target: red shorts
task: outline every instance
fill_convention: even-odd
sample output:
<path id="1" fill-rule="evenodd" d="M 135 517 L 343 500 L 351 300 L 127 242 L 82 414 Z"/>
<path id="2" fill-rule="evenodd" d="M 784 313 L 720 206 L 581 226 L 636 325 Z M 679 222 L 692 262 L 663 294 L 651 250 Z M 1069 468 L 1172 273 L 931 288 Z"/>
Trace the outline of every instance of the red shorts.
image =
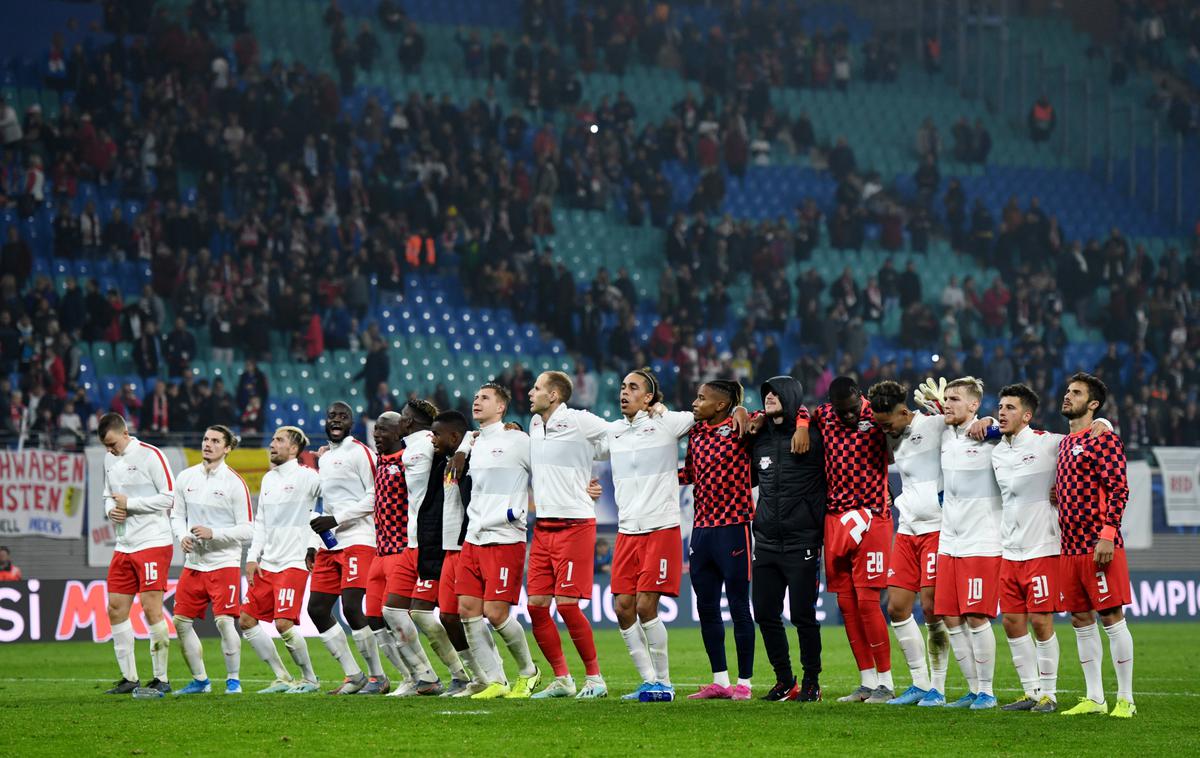
<path id="1" fill-rule="evenodd" d="M 891 516 L 877 516 L 864 509 L 857 509 L 840 514 L 827 514 L 825 518 L 824 541 L 826 584 L 828 591 L 835 593 L 850 591 L 853 587 L 872 588 L 885 588 L 888 584 L 888 561 L 893 534 Z"/>
<path id="2" fill-rule="evenodd" d="M 458 603 L 456 575 L 460 555 L 460 551 L 445 551 L 441 573 L 438 583 L 438 597 L 437 602 L 441 614 L 458 614 Z"/>
<path id="3" fill-rule="evenodd" d="M 166 591 L 168 587 L 168 573 L 173 553 L 173 546 L 162 546 L 129 553 L 114 552 L 107 574 L 107 589 L 110 594 L 123 594 L 132 595 L 147 591 Z"/>
<path id="4" fill-rule="evenodd" d="M 1132 602 L 1129 572 L 1124 548 L 1116 548 L 1111 562 L 1102 568 L 1095 565 L 1093 554 L 1060 556 L 1059 573 L 1062 609 L 1070 612 L 1099 611 L 1123 606 Z"/>
<path id="5" fill-rule="evenodd" d="M 939 553 L 937 569 L 939 580 L 935 588 L 935 614 L 946 616 L 959 616 L 969 614 L 977 614 L 995 618 L 997 614 L 1001 560 L 999 556 L 954 557 Z"/>
<path id="6" fill-rule="evenodd" d="M 1028 613 L 1053 613 L 1060 610 L 1059 573 L 1059 556 L 1048 556 L 1021 561 L 1003 559 L 1001 564 L 999 600 L 1001 613 L 1023 614 Z"/>
<path id="7" fill-rule="evenodd" d="M 367 546 L 353 546 L 338 550 L 321 550 L 317 553 L 313 567 L 311 588 L 313 593 L 340 594 L 344 589 L 357 588 L 366 589 L 372 561 L 376 555 L 376 548 Z"/>
<path id="8" fill-rule="evenodd" d="M 652 592 L 675 597 L 679 595 L 682 570 L 682 540 L 679 526 L 646 533 L 629 535 L 618 533 L 613 554 L 611 570 L 611 588 L 614 595 L 633 595 L 640 592 Z"/>
<path id="9" fill-rule="evenodd" d="M 588 599 L 592 597 L 596 529 L 595 520 L 575 520 L 537 519 L 529 560 L 527 587 L 529 596 L 557 596 Z"/>
<path id="10" fill-rule="evenodd" d="M 438 601 L 438 579 L 421 579 L 418 570 L 418 548 L 409 547 L 403 551 L 393 573 L 389 574 L 388 581 L 388 594 L 396 594 L 416 600 L 423 600 L 436 605 Z"/>
<path id="11" fill-rule="evenodd" d="M 388 594 L 403 594 L 393 587 L 390 579 L 395 574 L 403 553 L 395 553 L 386 555 L 378 555 L 372 560 L 368 577 L 367 590 L 365 598 L 365 612 L 368 617 L 381 617 L 383 604 Z"/>
<path id="12" fill-rule="evenodd" d="M 474 597 L 489 601 L 502 601 L 514 605 L 520 602 L 521 582 L 525 561 L 525 543 L 520 543 L 478 546 L 467 542 L 458 557 L 455 583 L 458 596 Z"/>
<path id="13" fill-rule="evenodd" d="M 290 568 L 280 572 L 260 571 L 250 585 L 246 600 L 241 611 L 261 621 L 269 622 L 281 619 L 299 624 L 301 619 L 301 608 L 309 575 L 307 570 L 296 568 Z"/>
<path id="14" fill-rule="evenodd" d="M 936 531 L 920 535 L 896 534 L 893 545 L 888 573 L 888 585 L 917 593 L 922 588 L 935 586 L 937 574 L 937 560 L 940 532 Z"/>
<path id="15" fill-rule="evenodd" d="M 236 566 L 208 571 L 200 571 L 190 568 L 184 568 L 175 590 L 174 614 L 195 619 L 204 619 L 207 605 L 211 602 L 214 616 L 237 616 L 240 611 L 241 572 Z"/>

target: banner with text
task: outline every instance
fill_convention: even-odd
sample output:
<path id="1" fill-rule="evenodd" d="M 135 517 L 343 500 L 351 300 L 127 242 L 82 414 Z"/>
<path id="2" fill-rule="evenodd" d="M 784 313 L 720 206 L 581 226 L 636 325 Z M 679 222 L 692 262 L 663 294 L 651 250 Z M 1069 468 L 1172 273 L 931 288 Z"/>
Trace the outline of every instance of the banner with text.
<path id="1" fill-rule="evenodd" d="M 1172 527 L 1200 525 L 1200 448 L 1168 447 L 1154 447 L 1153 451 L 1161 469 L 1167 524 Z"/>
<path id="2" fill-rule="evenodd" d="M 60 539 L 79 539 L 83 532 L 83 516 L 85 508 L 86 465 L 84 455 L 35 449 L 19 450 L 0 450 L 0 536 L 36 536 Z"/>

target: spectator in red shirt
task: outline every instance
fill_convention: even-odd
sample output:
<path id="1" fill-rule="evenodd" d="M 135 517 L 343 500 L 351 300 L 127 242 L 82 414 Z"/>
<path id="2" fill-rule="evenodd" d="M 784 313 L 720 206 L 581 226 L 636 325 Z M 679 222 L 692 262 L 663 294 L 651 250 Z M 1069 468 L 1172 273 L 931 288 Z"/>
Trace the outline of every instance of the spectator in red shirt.
<path id="1" fill-rule="evenodd" d="M 12 582 L 21 581 L 23 577 L 20 569 L 11 560 L 11 554 L 10 549 L 6 546 L 0 546 L 0 582 Z"/>
<path id="2" fill-rule="evenodd" d="M 998 275 L 993 281 L 992 286 L 984 293 L 981 305 L 981 311 L 985 324 L 994 329 L 1002 327 L 1006 320 L 1006 308 L 1011 298 L 1010 293 Z"/>

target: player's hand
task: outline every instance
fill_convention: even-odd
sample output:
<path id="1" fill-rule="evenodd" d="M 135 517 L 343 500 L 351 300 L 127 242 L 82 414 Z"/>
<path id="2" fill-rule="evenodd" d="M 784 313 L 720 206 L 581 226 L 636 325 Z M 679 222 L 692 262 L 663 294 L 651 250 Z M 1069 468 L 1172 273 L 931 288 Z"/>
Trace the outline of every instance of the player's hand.
<path id="1" fill-rule="evenodd" d="M 449 481 L 457 482 L 462 476 L 466 468 L 466 454 L 462 452 L 456 452 L 451 458 L 446 467 L 446 476 Z"/>
<path id="2" fill-rule="evenodd" d="M 191 535 L 186 535 L 180 539 L 180 545 L 185 553 L 192 553 L 195 547 L 195 541 Z"/>
<path id="3" fill-rule="evenodd" d="M 213 533 L 211 528 L 204 526 L 195 526 L 190 530 L 192 535 L 200 539 L 213 539 Z"/>
<path id="4" fill-rule="evenodd" d="M 968 431 L 968 435 L 972 440 L 981 441 L 985 439 L 989 429 L 992 425 L 992 421 L 989 417 L 982 419 L 978 419 L 973 423 Z"/>
<path id="5" fill-rule="evenodd" d="M 667 406 L 660 402 L 653 405 L 649 410 L 649 415 L 653 418 L 658 418 L 664 415 L 668 410 Z"/>
<path id="6" fill-rule="evenodd" d="M 315 450 L 314 457 L 319 460 L 320 458 L 330 450 L 330 445 L 324 445 Z"/>
<path id="7" fill-rule="evenodd" d="M 944 377 L 936 381 L 931 377 L 927 377 L 925 381 L 914 390 L 913 395 L 915 402 L 927 412 L 932 415 L 943 415 L 944 399 L 944 393 L 947 383 Z"/>
<path id="8" fill-rule="evenodd" d="M 509 421 L 504 424 L 504 429 L 510 431 L 523 431 L 522 426 L 518 423 L 514 421 Z"/>
<path id="9" fill-rule="evenodd" d="M 1094 552 L 1094 561 L 1098 567 L 1103 567 L 1107 565 L 1112 561 L 1114 554 L 1114 541 L 1106 539 L 1101 539 L 1097 541 Z"/>
<path id="10" fill-rule="evenodd" d="M 260 571 L 259 563 L 251 561 L 248 561 L 245 566 L 244 571 L 248 584 L 252 585 L 256 577 L 259 575 Z"/>
<path id="11" fill-rule="evenodd" d="M 587 487 L 587 492 L 589 496 L 593 501 L 597 501 L 600 497 L 602 493 L 602 488 L 598 479 L 592 478 Z"/>
<path id="12" fill-rule="evenodd" d="M 128 516 L 126 509 L 123 506 L 120 505 L 109 512 L 108 516 L 111 521 L 116 524 L 120 524 L 125 522 Z"/>
<path id="13" fill-rule="evenodd" d="M 738 406 L 734 411 L 732 415 L 735 430 L 737 430 L 739 439 L 750 433 L 750 419 L 749 414 L 744 407 Z"/>
<path id="14" fill-rule="evenodd" d="M 314 533 L 320 534 L 326 531 L 335 529 L 338 525 L 336 518 L 330 515 L 321 515 L 309 522 Z"/>
<path id="15" fill-rule="evenodd" d="M 1098 420 L 1094 420 L 1090 426 L 1090 437 L 1098 437 L 1111 432 L 1110 426 Z"/>
<path id="16" fill-rule="evenodd" d="M 308 548 L 305 559 L 306 569 L 311 572 L 314 566 L 316 553 L 316 548 Z"/>
<path id="17" fill-rule="evenodd" d="M 754 435 L 760 432 L 765 425 L 766 421 L 766 415 L 759 415 L 749 419 L 747 430 L 747 434 Z"/>
<path id="18" fill-rule="evenodd" d="M 791 453 L 799 455 L 805 454 L 810 449 L 810 440 L 809 429 L 806 427 L 797 427 L 791 439 Z"/>
<path id="19" fill-rule="evenodd" d="M 124 512 L 127 512 L 128 496 L 123 494 L 115 494 L 111 496 L 116 504 L 116 508 Z"/>
<path id="20" fill-rule="evenodd" d="M 1049 501 L 1052 507 L 1057 507 L 1057 494 L 1056 487 L 1051 487 L 1049 494 Z"/>

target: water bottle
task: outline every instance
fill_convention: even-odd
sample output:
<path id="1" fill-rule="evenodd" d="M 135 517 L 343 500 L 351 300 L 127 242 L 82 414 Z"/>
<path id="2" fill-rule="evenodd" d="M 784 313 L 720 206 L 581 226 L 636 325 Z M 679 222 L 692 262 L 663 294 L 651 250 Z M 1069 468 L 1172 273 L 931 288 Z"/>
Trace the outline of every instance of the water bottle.
<path id="1" fill-rule="evenodd" d="M 332 530 L 325 530 L 319 534 L 326 548 L 332 550 L 337 547 L 338 542 Z M 315 506 L 314 511 L 319 514 L 323 514 L 323 501 L 319 501 Z"/>

